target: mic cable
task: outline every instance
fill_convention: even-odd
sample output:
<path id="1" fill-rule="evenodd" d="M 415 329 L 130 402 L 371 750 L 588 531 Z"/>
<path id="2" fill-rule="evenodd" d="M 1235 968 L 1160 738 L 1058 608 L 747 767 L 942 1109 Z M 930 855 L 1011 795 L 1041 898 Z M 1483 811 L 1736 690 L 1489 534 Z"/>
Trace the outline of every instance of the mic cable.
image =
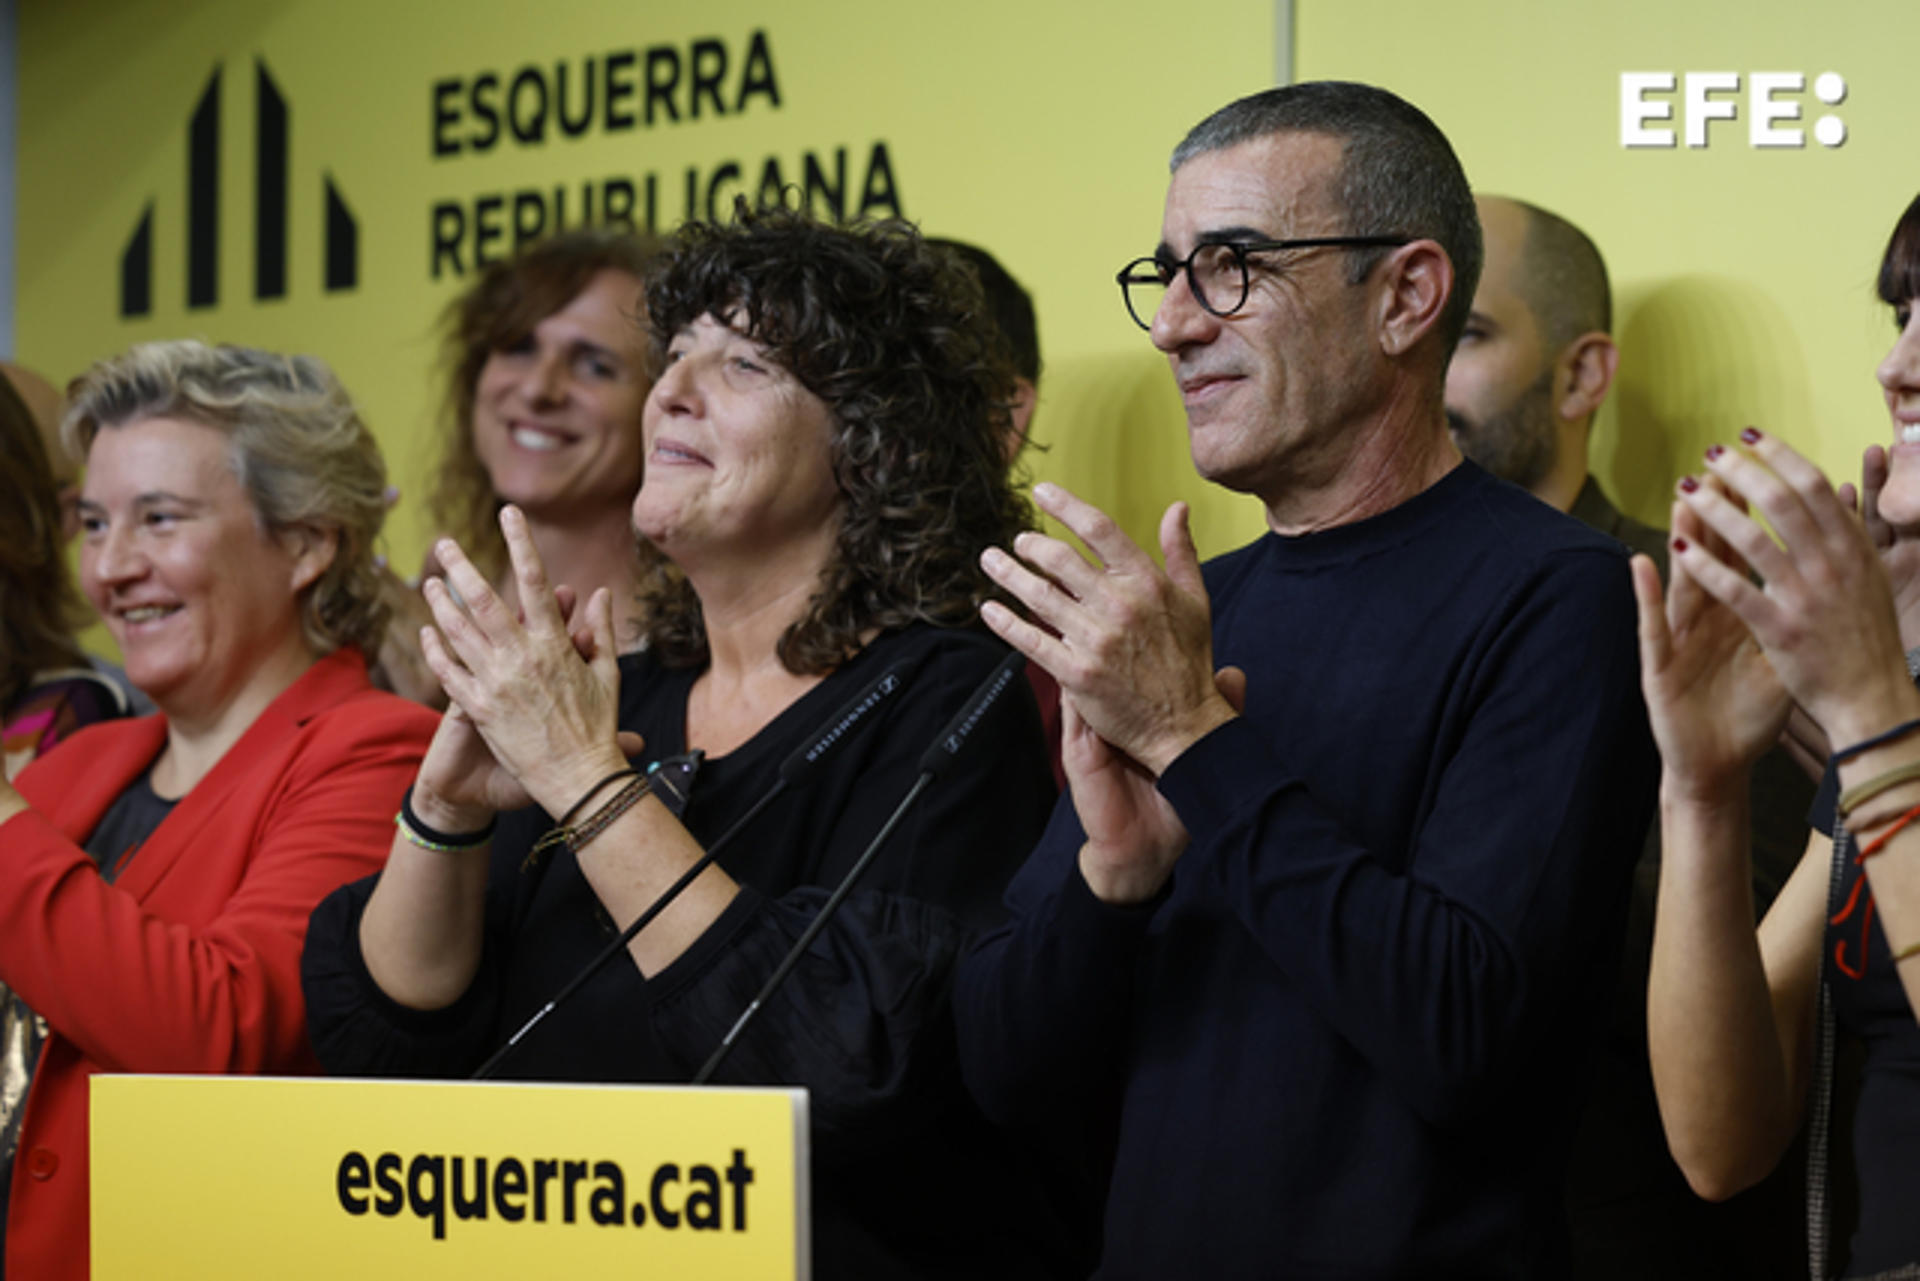
<path id="1" fill-rule="evenodd" d="M 861 689 L 781 764 L 776 782 L 709 847 L 706 852 L 507 1039 L 469 1078 L 486 1080 L 531 1031 L 557 1009 L 654 921 L 772 801 L 789 788 L 808 784 L 835 749 L 850 738 L 874 709 L 898 692 L 905 682 L 896 668 L 889 668 Z"/>
<path id="2" fill-rule="evenodd" d="M 920 758 L 918 777 L 876 835 L 830 895 L 817 914 L 692 1079 L 694 1085 L 707 1084 L 765 1002 L 771 998 L 850 893 L 885 842 L 926 787 L 952 764 L 986 713 L 1020 674 L 1027 659 L 1017 651 L 1010 651 L 973 692 Z"/>

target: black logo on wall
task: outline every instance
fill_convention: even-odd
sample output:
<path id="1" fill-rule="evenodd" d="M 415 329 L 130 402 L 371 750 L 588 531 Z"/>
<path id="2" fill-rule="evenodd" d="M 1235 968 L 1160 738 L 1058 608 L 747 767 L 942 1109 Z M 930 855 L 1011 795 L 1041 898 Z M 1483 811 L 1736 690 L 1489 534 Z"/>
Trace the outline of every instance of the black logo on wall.
<path id="1" fill-rule="evenodd" d="M 289 176 L 289 108 L 263 61 L 256 58 L 253 297 L 257 301 L 279 300 L 287 296 Z M 188 128 L 186 219 L 186 307 L 202 310 L 218 305 L 221 183 L 220 146 L 222 68 L 217 65 L 192 114 Z M 324 223 L 324 285 L 328 293 L 353 290 L 358 284 L 358 225 L 329 173 L 323 173 Z M 124 320 L 152 314 L 152 227 L 154 204 L 149 200 L 121 257 L 120 314 Z"/>

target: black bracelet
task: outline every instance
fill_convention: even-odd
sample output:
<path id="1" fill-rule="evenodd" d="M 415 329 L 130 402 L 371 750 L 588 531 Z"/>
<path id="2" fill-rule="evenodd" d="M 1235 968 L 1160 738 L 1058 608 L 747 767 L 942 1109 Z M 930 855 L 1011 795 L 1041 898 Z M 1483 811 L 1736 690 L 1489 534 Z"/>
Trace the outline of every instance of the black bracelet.
<path id="1" fill-rule="evenodd" d="M 400 809 L 400 818 L 406 828 L 429 844 L 428 848 L 441 847 L 451 850 L 471 848 L 484 844 L 492 838 L 497 821 L 492 817 L 480 830 L 463 833 L 447 833 L 426 824 L 420 819 L 411 804 L 413 789 L 410 785 L 403 797 Z"/>
<path id="2" fill-rule="evenodd" d="M 587 805 L 607 787 L 620 779 L 638 776 L 644 772 L 638 768 L 627 767 L 608 775 L 592 786 L 559 820 L 555 827 L 564 828 L 568 827 Z"/>
<path id="3" fill-rule="evenodd" d="M 1908 736 L 1920 730 L 1920 718 L 1904 722 L 1880 734 L 1833 753 L 1829 763 L 1831 768 L 1836 768 L 1845 761 L 1864 752 Z"/>

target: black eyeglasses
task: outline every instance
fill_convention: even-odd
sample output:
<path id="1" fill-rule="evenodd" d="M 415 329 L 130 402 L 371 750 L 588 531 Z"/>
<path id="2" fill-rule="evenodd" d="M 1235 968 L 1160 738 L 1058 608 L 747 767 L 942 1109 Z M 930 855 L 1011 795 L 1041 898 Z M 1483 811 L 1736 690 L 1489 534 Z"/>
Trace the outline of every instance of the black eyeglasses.
<path id="1" fill-rule="evenodd" d="M 1175 261 L 1151 255 L 1133 260 L 1115 276 L 1130 316 L 1143 329 L 1149 329 L 1165 292 L 1179 272 L 1185 270 L 1192 294 L 1201 307 L 1215 316 L 1230 317 L 1244 306 L 1250 291 L 1251 275 L 1248 256 L 1255 253 L 1327 247 L 1346 249 L 1397 247 L 1412 243 L 1412 236 L 1345 236 L 1276 240 L 1219 241 L 1200 244 L 1183 260 Z"/>

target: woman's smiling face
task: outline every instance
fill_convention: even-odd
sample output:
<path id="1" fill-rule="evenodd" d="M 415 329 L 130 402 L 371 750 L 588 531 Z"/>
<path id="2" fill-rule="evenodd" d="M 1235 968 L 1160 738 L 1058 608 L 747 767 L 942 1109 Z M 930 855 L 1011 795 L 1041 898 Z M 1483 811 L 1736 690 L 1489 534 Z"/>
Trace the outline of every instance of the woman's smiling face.
<path id="1" fill-rule="evenodd" d="M 325 562 L 314 566 L 294 542 L 268 533 L 231 463 L 229 439 L 220 431 L 196 422 L 158 417 L 100 430 L 89 449 L 79 511 L 83 532 L 80 560 L 82 588 L 121 648 L 128 677 L 172 719 L 213 720 L 248 684 L 255 673 L 304 642 L 299 617 L 299 592 L 317 577 Z"/>
<path id="2" fill-rule="evenodd" d="M 832 545 L 841 501 L 831 457 L 832 416 L 827 406 L 753 340 L 709 314 L 678 332 L 668 346 L 666 365 L 647 400 L 644 417 L 645 479 L 634 505 L 634 527 L 673 558 L 715 550 L 770 555 L 791 551 L 795 543 Z"/>
<path id="3" fill-rule="evenodd" d="M 627 506 L 640 482 L 642 466 L 640 417 L 647 390 L 645 336 L 638 319 L 643 297 L 640 281 L 622 270 L 599 271 L 581 292 L 514 344 L 490 354 L 475 384 L 472 430 L 474 446 L 499 499 L 518 504 L 536 518 L 562 516 L 579 507 Z"/>

